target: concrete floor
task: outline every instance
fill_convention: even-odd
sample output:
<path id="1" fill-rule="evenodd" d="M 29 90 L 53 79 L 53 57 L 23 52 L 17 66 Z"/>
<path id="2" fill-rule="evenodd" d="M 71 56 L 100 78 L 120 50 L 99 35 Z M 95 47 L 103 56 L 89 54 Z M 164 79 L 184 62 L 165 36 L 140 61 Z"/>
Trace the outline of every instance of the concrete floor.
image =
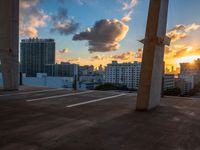
<path id="1" fill-rule="evenodd" d="M 134 110 L 136 99 L 135 93 L 125 93 L 115 92 L 107 91 L 103 92 L 99 91 L 79 91 L 73 92 L 62 89 L 51 89 L 41 88 L 23 87 L 19 92 L 8 92 L 0 91 L 0 150 L 200 150 L 200 99 L 185 98 L 167 97 L 162 100 L 159 108 L 151 112 L 135 112 Z"/>

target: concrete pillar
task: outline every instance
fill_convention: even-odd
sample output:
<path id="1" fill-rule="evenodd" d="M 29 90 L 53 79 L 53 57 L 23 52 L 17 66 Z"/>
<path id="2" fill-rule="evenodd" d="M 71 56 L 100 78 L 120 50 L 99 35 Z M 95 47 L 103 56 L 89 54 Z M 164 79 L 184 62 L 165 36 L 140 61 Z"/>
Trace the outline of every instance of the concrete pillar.
<path id="1" fill-rule="evenodd" d="M 18 89 L 18 85 L 19 83 L 18 79 L 19 73 L 19 59 L 18 57 L 19 53 L 18 49 L 19 35 L 19 0 L 0 0 L 0 11 L 1 9 L 0 18 L 0 57 L 2 68 L 3 77 L 4 89 L 7 90 L 14 90 Z"/>
<path id="2" fill-rule="evenodd" d="M 167 16 L 168 10 L 168 0 L 151 0 L 150 3 L 147 24 L 145 39 L 143 40 L 142 40 L 144 44 L 144 48 L 142 62 L 141 74 L 140 78 L 140 82 L 138 94 L 136 108 L 136 110 L 150 110 L 154 108 L 159 105 L 160 101 L 162 80 L 163 69 L 164 49 L 165 45 L 169 45 L 170 44 L 170 40 L 166 35 Z"/>

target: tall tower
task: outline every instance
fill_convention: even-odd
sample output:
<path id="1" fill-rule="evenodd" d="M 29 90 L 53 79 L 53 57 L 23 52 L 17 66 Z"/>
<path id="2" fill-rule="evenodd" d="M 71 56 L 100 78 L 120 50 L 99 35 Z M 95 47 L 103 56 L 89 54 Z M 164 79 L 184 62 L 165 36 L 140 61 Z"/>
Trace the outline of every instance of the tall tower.
<path id="1" fill-rule="evenodd" d="M 169 0 L 151 0 L 150 2 L 148 18 L 145 39 L 141 41 L 145 42 L 144 43 L 144 47 L 142 63 L 140 82 L 137 100 L 136 109 L 139 110 L 149 110 L 154 108 L 160 104 L 161 90 L 162 81 L 163 69 L 164 49 L 165 45 L 169 45 L 170 44 L 170 40 L 166 35 L 167 18 L 168 10 L 168 4 Z"/>
<path id="2" fill-rule="evenodd" d="M 53 39 L 41 39 L 35 38 L 33 39 L 23 39 L 20 44 L 20 52 L 21 66 L 21 70 L 24 74 L 25 72 L 27 76 L 36 76 L 36 73 L 44 73 L 45 71 L 45 65 L 48 64 L 55 64 L 55 43 Z"/>
<path id="3" fill-rule="evenodd" d="M 1 9 L 0 18 L 0 58 L 2 67 L 3 79 L 3 85 L 5 90 L 14 90 L 18 89 L 18 85 L 19 65 L 18 51 L 19 33 L 19 0 L 0 0 L 0 11 Z"/>

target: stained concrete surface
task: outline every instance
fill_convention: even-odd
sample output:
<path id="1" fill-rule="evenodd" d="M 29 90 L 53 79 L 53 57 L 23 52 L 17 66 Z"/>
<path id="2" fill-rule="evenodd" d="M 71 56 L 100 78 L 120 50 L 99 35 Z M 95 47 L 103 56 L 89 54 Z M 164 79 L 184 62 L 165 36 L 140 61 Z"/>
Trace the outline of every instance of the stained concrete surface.
<path id="1" fill-rule="evenodd" d="M 27 100 L 45 97 L 57 96 L 74 92 L 78 93 L 83 91 L 71 91 L 63 89 L 56 91 L 48 91 L 37 93 L 16 95 L 19 93 L 23 93 L 31 91 L 41 91 L 47 89 L 43 88 L 24 87 L 14 95 L 13 92 L 8 92 L 0 91 L 0 149 L 3 150 L 200 150 L 200 99 L 190 98 L 168 97 L 162 99 L 160 107 L 153 111 L 149 112 L 137 112 L 134 110 L 136 101 L 136 97 L 134 93 L 126 93 L 126 95 L 115 98 L 107 99 L 100 101 L 70 108 L 66 107 L 72 104 L 94 100 L 121 94 L 120 92 L 108 91 L 92 91 L 89 93 L 56 98 L 52 98 L 36 101 L 28 102 Z M 11 93 L 12 95 L 7 95 Z"/>

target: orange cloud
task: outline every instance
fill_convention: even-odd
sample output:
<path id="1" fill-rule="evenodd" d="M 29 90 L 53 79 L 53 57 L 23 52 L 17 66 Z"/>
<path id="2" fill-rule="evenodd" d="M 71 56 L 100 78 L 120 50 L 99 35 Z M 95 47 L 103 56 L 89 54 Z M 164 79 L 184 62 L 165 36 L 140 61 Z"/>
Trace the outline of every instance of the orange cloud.
<path id="1" fill-rule="evenodd" d="M 195 23 L 188 25 L 181 25 L 183 24 L 177 25 L 173 28 L 167 33 L 167 36 L 171 38 L 172 42 L 175 42 L 181 39 L 188 37 L 189 33 L 192 31 L 194 31 L 200 28 L 200 25 Z"/>
<path id="2" fill-rule="evenodd" d="M 122 19 L 121 18 L 122 22 L 126 23 L 130 21 L 131 19 L 132 21 L 131 14 L 132 16 L 132 11 L 130 11 L 126 14 L 125 15 Z"/>

